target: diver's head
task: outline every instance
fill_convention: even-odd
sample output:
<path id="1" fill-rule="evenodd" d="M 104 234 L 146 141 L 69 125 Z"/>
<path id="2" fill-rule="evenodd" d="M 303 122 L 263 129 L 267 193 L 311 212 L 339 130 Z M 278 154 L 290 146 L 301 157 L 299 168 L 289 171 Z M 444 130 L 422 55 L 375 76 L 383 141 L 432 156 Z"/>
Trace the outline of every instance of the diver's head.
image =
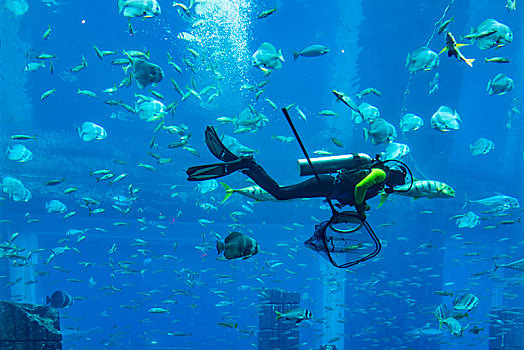
<path id="1" fill-rule="evenodd" d="M 387 186 L 392 188 L 396 186 L 404 185 L 406 181 L 407 171 L 405 167 L 398 165 L 396 165 L 392 167 L 386 167 L 386 178 L 385 182 Z"/>

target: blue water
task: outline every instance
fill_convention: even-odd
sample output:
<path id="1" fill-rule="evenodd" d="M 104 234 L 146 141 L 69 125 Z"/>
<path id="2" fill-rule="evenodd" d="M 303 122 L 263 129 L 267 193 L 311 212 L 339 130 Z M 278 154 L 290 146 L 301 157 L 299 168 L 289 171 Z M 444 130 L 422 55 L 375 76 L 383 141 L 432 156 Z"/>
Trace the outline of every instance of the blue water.
<path id="1" fill-rule="evenodd" d="M 15 202 L 5 194 L 0 204 L 0 219 L 12 221 L 0 224 L 0 239 L 6 242 L 13 233 L 20 232 L 14 243 L 26 253 L 37 248 L 47 249 L 32 256 L 25 267 L 14 267 L 15 260 L 0 259 L 0 286 L 21 278 L 13 287 L 3 287 L 0 296 L 6 300 L 41 303 L 57 289 L 77 298 L 71 307 L 60 311 L 65 349 L 257 349 L 260 294 L 267 288 L 301 293 L 301 306 L 313 312 L 313 319 L 300 323 L 300 349 L 316 349 L 330 341 L 340 349 L 488 349 L 492 308 L 522 307 L 522 273 L 503 268 L 492 274 L 494 256 L 506 264 L 524 257 L 523 224 L 499 225 L 500 220 L 519 220 L 522 210 L 502 211 L 510 215 L 499 218 L 475 203 L 463 209 L 465 195 L 477 200 L 500 193 L 523 199 L 524 142 L 522 117 L 517 113 L 508 129 L 508 113 L 517 97 L 521 99 L 523 18 L 521 10 L 506 12 L 504 1 L 455 1 L 445 16 L 456 20 L 448 26 L 457 39 L 489 17 L 510 26 L 515 39 L 506 47 L 481 51 L 474 45 L 461 49 L 466 57 L 476 59 L 472 68 L 443 54 L 436 70 L 411 75 L 404 66 L 406 54 L 426 45 L 450 1 L 340 1 L 336 2 L 209 0 L 218 7 L 205 15 L 193 7 L 191 19 L 179 14 L 169 1 L 159 0 L 163 14 L 154 18 L 131 18 L 135 34 L 129 35 L 127 19 L 117 11 L 116 1 L 60 1 L 50 6 L 34 0 L 25 14 L 17 17 L 3 8 L 0 12 L 2 22 L 0 87 L 3 149 L 14 143 L 11 134 L 35 135 L 36 140 L 19 141 L 33 152 L 33 159 L 25 164 L 2 159 L 2 174 L 18 178 L 33 195 L 29 202 Z M 367 95 L 362 100 L 378 107 L 382 117 L 398 128 L 397 142 L 409 144 L 411 151 L 404 159 L 417 178 L 444 181 L 456 191 L 455 199 L 413 199 L 397 196 L 377 210 L 378 199 L 370 200 L 369 222 L 384 244 L 379 257 L 342 272 L 306 247 L 302 243 L 312 235 L 317 220 L 327 220 L 331 214 L 320 200 L 254 203 L 236 193 L 222 205 L 223 187 L 202 195 L 186 180 L 185 169 L 191 166 L 216 162 L 203 143 L 205 125 L 212 125 L 255 151 L 255 159 L 282 185 L 304 180 L 297 175 L 295 161 L 303 156 L 297 142 L 285 143 L 270 139 L 274 136 L 294 136 L 283 115 L 263 100 L 268 97 L 281 108 L 294 103 L 308 116 L 302 121 L 294 108 L 289 111 L 309 153 L 322 148 L 340 154 L 363 152 L 372 155 L 385 151 L 385 146 L 363 141 L 363 125 L 352 122 L 350 109 L 335 100 L 331 90 L 341 90 L 356 100 L 355 94 L 368 87 L 379 89 L 383 96 Z M 175 114 L 166 114 L 165 125 L 187 125 L 191 134 L 189 145 L 199 151 L 199 158 L 182 149 L 167 149 L 178 137 L 161 130 L 150 148 L 155 126 L 127 113 L 128 120 L 110 119 L 112 112 L 126 112 L 120 107 L 102 103 L 112 98 L 135 106 L 135 93 L 153 96 L 135 85 L 119 89 L 112 97 L 102 92 L 124 79 L 122 68 L 109 64 L 124 50 L 151 51 L 150 61 L 162 67 L 166 76 L 154 89 L 165 97 L 164 104 L 179 101 Z M 433 311 L 443 302 L 451 309 L 453 298 L 433 294 L 438 290 L 453 291 L 455 296 L 471 292 L 480 298 L 479 307 L 459 322 L 484 329 L 478 335 L 465 330 L 462 337 L 453 336 L 446 329 L 435 337 L 413 333 L 424 326 L 439 328 Z M 258 240 L 262 252 L 248 260 L 216 261 L 216 233 L 223 238 L 236 229 Z M 257 132 L 232 135 L 235 127 L 217 122 L 218 117 L 235 117 L 250 104 L 270 121 Z M 265 40 L 284 52 L 285 62 L 267 78 L 251 64 L 251 56 Z M 194 77 L 198 90 L 218 82 L 220 94 L 211 105 L 202 105 L 194 96 L 183 102 L 169 80 L 173 77 L 184 90 Z M 462 115 L 461 129 L 443 133 L 431 128 L 430 118 L 444 104 Z M 515 88 L 503 96 L 488 96 L 485 84 L 499 72 L 515 79 Z M 82 142 L 76 130 L 86 120 L 103 126 L 109 135 L 105 140 Z M 422 116 L 425 126 L 403 136 L 398 126 L 403 110 Z M 129 196 L 128 185 L 140 189 L 128 215 L 113 209 L 114 196 Z M 478 227 L 460 230 L 450 217 L 470 210 L 482 217 Z M 293 59 L 292 52 L 313 44 L 324 44 L 331 51 L 322 57 Z M 47 214 L 44 203 L 54 198 L 59 200 L 77 214 L 65 221 L 62 214 Z M 482 136 L 494 142 L 495 149 L 486 155 L 472 157 L 468 146 Z M 38 72 L 23 72 L 23 67 L 41 52 L 57 54 Z M 100 168 L 128 176 L 112 186 L 89 175 Z M 91 215 L 83 205 L 83 196 L 98 200 L 105 213 Z M 241 173 L 221 179 L 236 189 L 251 185 Z M 259 100 L 242 85 L 254 85 L 269 79 Z M 438 53 L 444 46 L 444 35 L 435 35 L 428 46 Z M 176 37 L 181 31 L 201 35 L 201 42 L 187 42 Z M 484 57 L 507 56 L 511 64 L 483 64 Z M 53 248 L 66 246 L 79 249 L 66 251 L 45 264 Z M 440 75 L 438 92 L 428 97 L 429 85 L 437 71 Z M 71 229 L 88 229 L 82 242 L 65 234 Z M 173 161 L 161 166 L 147 153 L 151 151 Z M 119 53 L 98 59 L 92 46 Z M 255 19 L 258 13 L 276 6 L 278 11 L 264 19 Z M 180 75 L 167 62 L 167 51 L 184 72 Z M 82 62 L 83 54 L 89 65 L 75 74 L 69 70 Z M 76 93 L 79 88 L 96 92 L 96 99 Z M 218 81 L 208 69 L 211 63 L 224 77 Z M 317 116 L 324 109 L 334 110 L 340 117 Z M 49 188 L 44 182 L 64 178 L 67 182 Z M 42 93 L 53 88 L 58 92 L 41 102 Z M 221 327 L 216 322 L 238 323 L 238 329 Z M 138 166 L 140 162 L 156 166 L 155 173 Z M 169 314 L 148 313 L 151 308 L 166 308 Z M 53 30 L 48 40 L 41 39 L 49 24 Z M 196 63 L 195 74 L 181 59 Z M 332 136 L 344 143 L 342 149 L 331 143 Z M 205 202 L 218 208 L 206 211 L 199 206 Z M 71 195 L 62 194 L 67 187 L 78 188 Z M 206 226 L 199 225 L 199 218 L 214 221 Z M 200 55 L 194 59 L 187 48 L 195 49 Z M 137 245 L 136 239 L 148 241 L 146 246 Z M 490 271 L 476 278 L 473 273 Z M 201 26 L 190 27 L 201 18 Z M 85 269 L 80 262 L 93 263 Z M 231 216 L 237 210 L 246 215 Z"/>

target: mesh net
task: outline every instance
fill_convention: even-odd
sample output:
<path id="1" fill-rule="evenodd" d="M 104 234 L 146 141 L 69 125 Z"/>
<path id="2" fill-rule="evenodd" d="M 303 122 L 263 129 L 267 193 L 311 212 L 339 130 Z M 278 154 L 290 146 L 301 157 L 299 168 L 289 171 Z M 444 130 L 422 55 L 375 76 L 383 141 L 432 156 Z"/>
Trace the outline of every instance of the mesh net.
<path id="1" fill-rule="evenodd" d="M 318 252 L 329 260 L 334 266 L 341 267 L 348 267 L 370 258 L 376 255 L 380 249 L 380 243 L 373 238 L 374 233 L 370 232 L 369 225 L 365 225 L 356 215 L 345 213 L 337 213 L 329 220 L 316 225 L 314 235 L 304 243 L 306 247 Z"/>

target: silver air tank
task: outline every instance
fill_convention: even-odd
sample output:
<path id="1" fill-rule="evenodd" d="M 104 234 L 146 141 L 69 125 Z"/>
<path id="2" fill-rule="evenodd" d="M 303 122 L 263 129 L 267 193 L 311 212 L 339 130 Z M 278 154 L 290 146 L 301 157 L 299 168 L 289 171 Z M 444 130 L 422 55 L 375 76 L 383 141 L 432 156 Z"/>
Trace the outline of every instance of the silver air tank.
<path id="1" fill-rule="evenodd" d="M 345 169 L 349 170 L 356 167 L 373 162 L 373 158 L 366 154 L 362 153 L 353 153 L 353 154 L 334 156 L 311 158 L 311 161 L 318 174 L 326 174 L 333 173 L 341 169 Z M 311 168 L 307 160 L 308 159 L 298 159 L 299 176 L 309 176 L 314 175 L 314 172 Z"/>

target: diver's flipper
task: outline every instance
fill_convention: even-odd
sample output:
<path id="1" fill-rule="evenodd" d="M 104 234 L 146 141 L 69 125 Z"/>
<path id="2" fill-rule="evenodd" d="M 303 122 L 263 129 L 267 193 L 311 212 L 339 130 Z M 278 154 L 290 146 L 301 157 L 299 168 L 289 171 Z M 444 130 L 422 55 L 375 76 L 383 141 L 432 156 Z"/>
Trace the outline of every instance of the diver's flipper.
<path id="1" fill-rule="evenodd" d="M 230 174 L 239 170 L 247 168 L 244 159 L 238 158 L 239 159 L 229 162 L 213 164 L 190 167 L 186 172 L 188 176 L 188 181 L 202 181 L 206 180 L 219 178 Z"/>
<path id="2" fill-rule="evenodd" d="M 226 148 L 218 136 L 215 130 L 212 126 L 207 126 L 205 133 L 205 140 L 206 144 L 213 155 L 220 160 L 225 162 L 229 162 L 234 161 L 240 158 L 234 154 Z"/>

